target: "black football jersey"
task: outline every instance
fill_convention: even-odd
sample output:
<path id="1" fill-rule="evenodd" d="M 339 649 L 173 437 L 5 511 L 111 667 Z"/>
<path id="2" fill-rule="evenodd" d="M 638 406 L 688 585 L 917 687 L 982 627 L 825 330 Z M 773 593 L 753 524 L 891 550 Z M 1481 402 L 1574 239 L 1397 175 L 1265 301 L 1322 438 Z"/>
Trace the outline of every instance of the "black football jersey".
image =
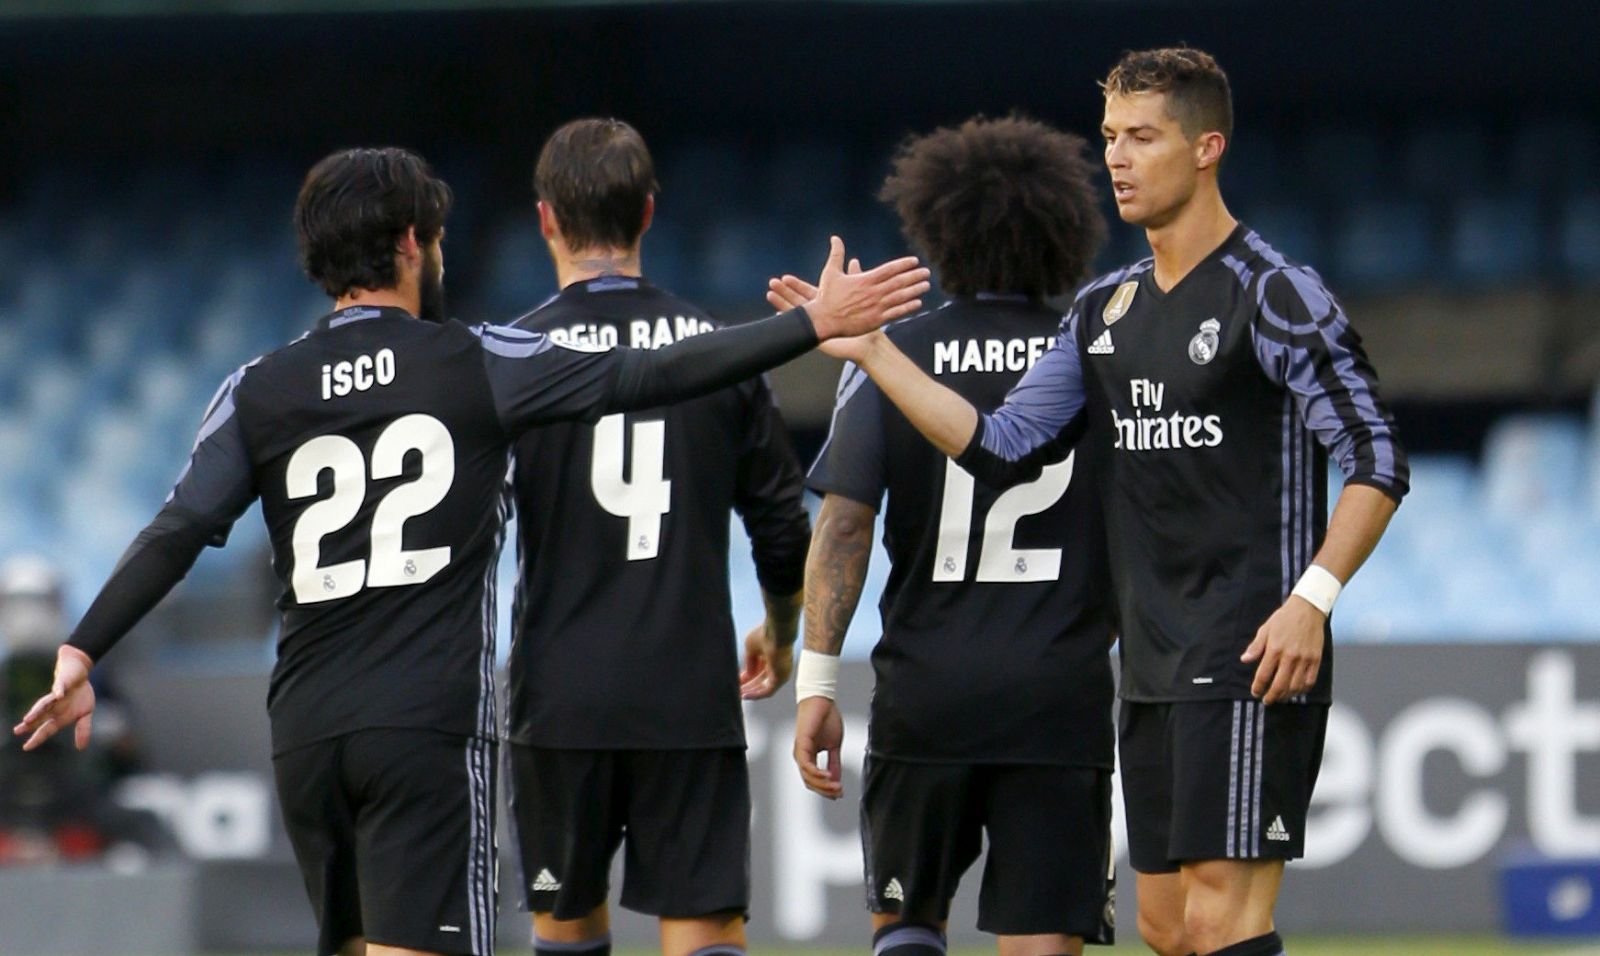
<path id="1" fill-rule="evenodd" d="M 1108 464 L 1102 486 L 1122 642 L 1122 695 L 1129 700 L 1247 699 L 1256 666 L 1239 660 L 1261 624 L 1280 606 L 1322 543 L 1327 523 L 1326 460 L 1330 451 L 1351 483 L 1374 485 L 1399 501 L 1408 487 L 1407 463 L 1360 338 L 1316 272 L 1288 260 L 1243 225 L 1171 290 L 1158 288 L 1150 259 L 1096 279 L 1079 293 L 1054 350 L 1014 390 L 1001 410 L 982 419 L 976 439 L 959 460 L 1002 484 L 1010 472 L 1030 473 L 1062 431 L 1087 414 L 1088 439 Z M 1329 701 L 1332 671 L 1330 624 L 1318 683 L 1303 699 Z"/>
<path id="2" fill-rule="evenodd" d="M 257 495 L 271 535 L 274 569 L 283 585 L 278 653 L 268 697 L 275 753 L 333 735 L 370 727 L 418 727 L 465 735 L 493 736 L 494 613 L 491 583 L 505 516 L 502 494 L 511 436 L 535 421 L 596 415 L 613 374 L 608 355 L 575 351 L 515 330 L 422 322 L 398 309 L 356 307 L 327 315 L 304 337 L 243 367 L 224 384 L 205 419 L 193 456 L 169 504 L 207 517 L 221 534 Z"/>
<path id="3" fill-rule="evenodd" d="M 530 431 L 517 442 L 515 476 L 520 576 L 509 677 L 509 740 L 545 748 L 656 749 L 743 747 L 744 735 L 738 681 L 739 659 L 730 607 L 728 561 L 731 512 L 738 512 L 750 537 L 759 581 L 768 592 L 786 596 L 800 591 L 810 533 L 800 469 L 766 381 L 760 377 L 684 403 L 605 416 L 593 424 L 562 424 Z M 703 310 L 638 278 L 609 276 L 576 283 L 513 325 L 577 347 L 654 349 L 712 330 L 717 325 Z"/>
<path id="4" fill-rule="evenodd" d="M 880 604 L 883 633 L 871 656 L 877 679 L 870 712 L 870 752 L 902 760 L 1112 765 L 1111 594 L 1092 450 L 1081 450 L 1044 469 L 1035 480 L 1000 492 L 980 482 L 926 442 L 863 373 L 847 364 L 839 389 L 830 435 L 807 479 L 810 488 L 877 507 L 887 495 L 883 540 L 892 563 Z M 1060 314 L 1025 298 L 962 299 L 891 326 L 889 336 L 920 368 L 982 409 L 992 408 L 1053 343 Z"/>

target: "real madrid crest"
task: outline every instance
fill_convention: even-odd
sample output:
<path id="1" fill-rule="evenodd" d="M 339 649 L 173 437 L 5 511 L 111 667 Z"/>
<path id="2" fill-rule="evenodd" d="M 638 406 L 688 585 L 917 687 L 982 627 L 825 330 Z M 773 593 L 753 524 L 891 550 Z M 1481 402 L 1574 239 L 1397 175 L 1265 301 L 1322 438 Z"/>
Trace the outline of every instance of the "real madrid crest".
<path id="1" fill-rule="evenodd" d="M 1201 323 L 1200 330 L 1188 343 L 1188 355 L 1193 362 L 1199 365 L 1206 365 L 1215 358 L 1219 347 L 1219 334 L 1221 325 L 1214 317 Z"/>
<path id="2" fill-rule="evenodd" d="M 1138 287 L 1138 281 L 1127 281 L 1119 285 L 1111 298 L 1107 303 L 1102 314 L 1104 324 L 1109 327 L 1126 314 L 1130 307 Z"/>

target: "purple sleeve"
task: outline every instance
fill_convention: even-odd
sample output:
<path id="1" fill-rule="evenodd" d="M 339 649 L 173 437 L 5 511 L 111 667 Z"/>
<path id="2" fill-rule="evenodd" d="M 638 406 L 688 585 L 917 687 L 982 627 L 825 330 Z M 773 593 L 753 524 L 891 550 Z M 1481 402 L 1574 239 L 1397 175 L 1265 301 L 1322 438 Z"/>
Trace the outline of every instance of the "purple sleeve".
<path id="1" fill-rule="evenodd" d="M 1399 501 L 1408 490 L 1409 472 L 1405 453 L 1396 436 L 1393 417 L 1379 395 L 1376 373 L 1342 308 L 1314 274 L 1304 269 L 1286 269 L 1267 276 L 1257 288 L 1259 310 L 1252 331 L 1257 360 L 1270 380 L 1290 390 L 1301 418 L 1337 462 L 1349 483 L 1371 485 Z"/>
<path id="2" fill-rule="evenodd" d="M 981 414 L 972 440 L 956 462 L 989 486 L 1001 488 L 1035 479 L 1044 466 L 1064 459 L 1083 430 L 1085 395 L 1082 365 L 1076 334 L 1078 320 L 1076 308 L 1064 318 L 1055 344 L 1012 388 L 1001 407 L 986 416 Z"/>

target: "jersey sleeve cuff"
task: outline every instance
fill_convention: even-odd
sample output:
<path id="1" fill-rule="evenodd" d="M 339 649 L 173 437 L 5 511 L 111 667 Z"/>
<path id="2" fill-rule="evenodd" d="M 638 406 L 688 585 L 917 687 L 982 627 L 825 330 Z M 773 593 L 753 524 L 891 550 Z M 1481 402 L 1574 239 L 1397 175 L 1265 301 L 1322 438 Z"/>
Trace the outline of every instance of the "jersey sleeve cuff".
<path id="1" fill-rule="evenodd" d="M 967 445 L 954 460 L 957 464 L 970 472 L 972 463 L 983 453 L 983 439 L 986 429 L 987 417 L 979 413 L 972 436 Z"/>
<path id="2" fill-rule="evenodd" d="M 817 479 L 807 477 L 804 487 L 819 495 L 836 495 L 871 508 L 874 512 L 878 511 L 881 502 L 882 490 L 868 491 L 825 478 Z"/>
<path id="3" fill-rule="evenodd" d="M 1407 483 L 1374 475 L 1366 474 L 1349 476 L 1345 480 L 1346 485 L 1359 485 L 1371 487 L 1383 493 L 1394 501 L 1398 506 L 1409 489 Z"/>

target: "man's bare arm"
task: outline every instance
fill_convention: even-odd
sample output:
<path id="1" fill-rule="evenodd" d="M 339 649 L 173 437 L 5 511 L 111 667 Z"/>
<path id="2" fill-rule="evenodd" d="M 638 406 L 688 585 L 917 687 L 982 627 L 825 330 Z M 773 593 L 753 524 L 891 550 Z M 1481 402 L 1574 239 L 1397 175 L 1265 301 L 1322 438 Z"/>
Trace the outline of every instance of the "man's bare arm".
<path id="1" fill-rule="evenodd" d="M 1260 660 L 1251 691 L 1270 704 L 1310 690 L 1317 681 L 1323 654 L 1326 614 L 1301 595 L 1292 593 L 1284 603 L 1260 628 L 1241 659 L 1248 664 Z M 1342 584 L 1347 582 L 1376 547 L 1399 503 L 1380 488 L 1362 484 L 1347 484 L 1339 498 L 1323 544 L 1312 563 L 1333 575 Z"/>
<path id="2" fill-rule="evenodd" d="M 850 622 L 858 605 L 866 577 L 876 514 L 870 506 L 837 495 L 825 495 L 818 517 L 806 565 L 804 626 L 806 650 L 833 656 L 840 654 Z"/>
<path id="3" fill-rule="evenodd" d="M 1390 494 L 1368 485 L 1347 484 L 1339 496 L 1322 546 L 1312 561 L 1329 572 L 1346 584 L 1372 553 L 1385 531 L 1399 504 Z"/>

